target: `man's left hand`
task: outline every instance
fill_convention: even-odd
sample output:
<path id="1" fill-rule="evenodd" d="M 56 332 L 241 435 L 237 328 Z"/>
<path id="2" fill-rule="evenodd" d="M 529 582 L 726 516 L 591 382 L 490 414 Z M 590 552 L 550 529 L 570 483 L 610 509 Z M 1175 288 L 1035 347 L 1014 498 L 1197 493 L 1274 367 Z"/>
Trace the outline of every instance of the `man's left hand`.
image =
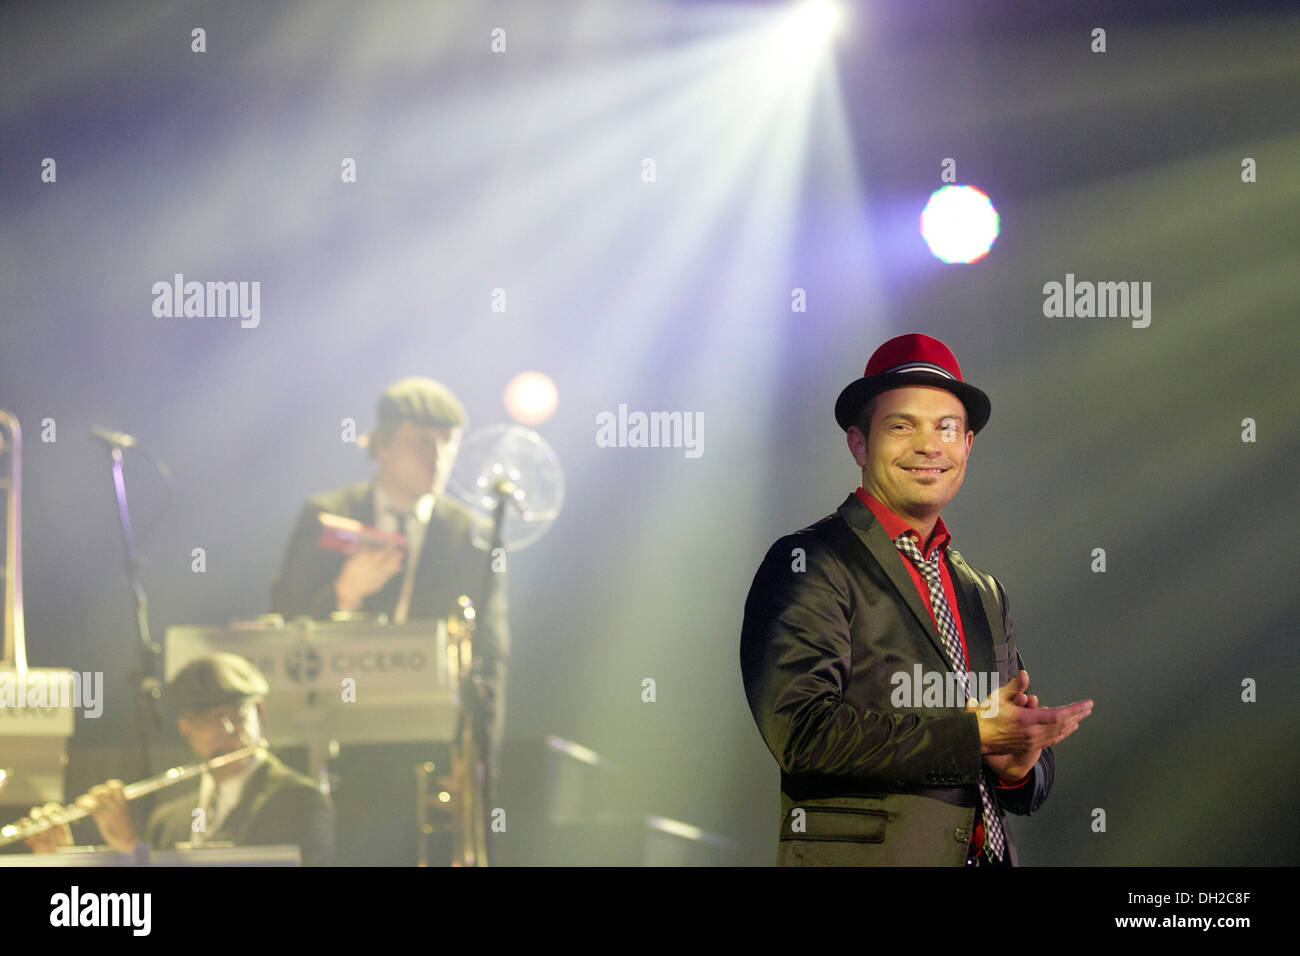
<path id="1" fill-rule="evenodd" d="M 982 756 L 983 762 L 993 770 L 1003 782 L 1009 784 L 1019 782 L 1032 771 L 1042 752 L 1040 748 L 1019 753 L 1007 754 L 991 754 Z M 1013 697 L 1013 702 L 1018 706 L 1029 708 L 1037 708 L 1039 703 L 1036 695 L 1021 693 Z M 968 703 L 968 708 L 977 709 L 979 704 L 973 698 Z"/>

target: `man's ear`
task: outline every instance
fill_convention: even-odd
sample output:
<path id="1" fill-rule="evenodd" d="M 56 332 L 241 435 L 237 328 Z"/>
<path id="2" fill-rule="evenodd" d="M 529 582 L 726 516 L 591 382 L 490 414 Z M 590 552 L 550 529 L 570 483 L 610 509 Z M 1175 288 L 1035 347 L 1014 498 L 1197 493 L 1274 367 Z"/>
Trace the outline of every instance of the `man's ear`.
<path id="1" fill-rule="evenodd" d="M 463 429 L 459 427 L 454 427 L 451 431 L 449 436 L 448 449 L 449 453 L 453 457 L 458 454 L 463 436 Z"/>
<path id="2" fill-rule="evenodd" d="M 865 467 L 867 439 L 863 432 L 854 424 L 847 431 L 846 437 L 847 445 L 860 469 Z"/>

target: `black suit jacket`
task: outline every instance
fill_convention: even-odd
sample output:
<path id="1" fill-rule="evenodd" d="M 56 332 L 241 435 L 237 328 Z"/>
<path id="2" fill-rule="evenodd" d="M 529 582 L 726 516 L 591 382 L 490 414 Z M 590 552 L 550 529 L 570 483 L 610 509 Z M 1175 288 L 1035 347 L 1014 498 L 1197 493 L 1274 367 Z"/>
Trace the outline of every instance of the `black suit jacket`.
<path id="1" fill-rule="evenodd" d="M 476 712 L 487 734 L 485 758 L 495 768 L 504 732 L 506 675 L 509 652 L 505 573 L 490 573 L 490 555 L 474 546 L 472 533 L 477 525 L 483 541 L 489 540 L 486 522 L 445 494 L 439 496 L 428 526 L 414 580 L 408 616 L 410 620 L 446 618 L 458 610 L 457 598 L 468 594 L 476 609 L 473 645 L 473 679 L 476 689 Z M 326 620 L 336 608 L 333 584 L 348 557 L 316 546 L 322 532 L 317 515 L 325 512 L 359 520 L 374 527 L 374 481 L 366 481 L 311 498 L 302 511 L 272 589 L 272 610 L 290 619 L 302 615 Z M 399 572 L 378 592 L 365 600 L 361 611 L 393 614 L 400 596 L 403 574 Z"/>
<path id="2" fill-rule="evenodd" d="M 939 634 L 893 542 L 870 511 L 854 493 L 831 516 L 774 543 L 756 574 L 746 603 L 741 642 L 741 666 L 748 702 L 761 734 L 781 768 L 782 811 L 778 863 L 852 865 L 964 865 L 978 802 L 978 778 L 982 772 L 1002 811 L 1027 815 L 1040 808 L 1052 786 L 1055 757 L 1045 748 L 1028 782 L 1015 789 L 998 789 L 996 775 L 982 765 L 976 715 L 955 708 L 899 707 L 890 699 L 898 686 L 890 679 L 899 672 L 949 672 Z M 1004 591 L 997 579 L 973 568 L 951 547 L 948 560 L 973 673 L 996 674 L 1001 687 L 1022 667 Z M 1017 854 L 1007 826 L 1009 854 L 1014 864 Z"/>
<path id="3" fill-rule="evenodd" d="M 270 753 L 246 781 L 238 803 L 222 821 L 218 829 L 204 834 L 204 842 L 232 842 L 238 846 L 291 844 L 300 847 L 303 864 L 308 866 L 329 865 L 335 861 L 335 822 L 332 801 L 307 777 L 286 766 Z M 194 841 L 194 812 L 198 805 L 198 785 L 186 786 L 184 793 L 154 808 L 146 827 L 146 839 L 154 849 L 170 849 L 177 843 Z"/>

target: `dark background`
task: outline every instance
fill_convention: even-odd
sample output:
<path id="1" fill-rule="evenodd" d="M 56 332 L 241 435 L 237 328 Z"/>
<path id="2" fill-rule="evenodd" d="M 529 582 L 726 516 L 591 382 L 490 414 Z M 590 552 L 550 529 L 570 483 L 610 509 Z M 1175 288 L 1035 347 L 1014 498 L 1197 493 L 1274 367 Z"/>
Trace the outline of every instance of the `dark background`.
<path id="1" fill-rule="evenodd" d="M 976 438 L 964 488 L 943 514 L 963 555 L 1007 586 L 1021 651 L 1045 705 L 1093 697 L 1095 713 L 1057 752 L 1056 789 L 1039 815 L 1013 824 L 1026 865 L 1295 864 L 1293 762 L 1300 742 L 1296 664 L 1297 407 L 1300 16 L 1279 4 L 846 4 L 841 33 L 813 66 L 758 55 L 783 4 L 637 2 L 16 4 L 0 7 L 0 403 L 23 421 L 26 627 L 32 664 L 105 671 L 109 697 L 101 720 L 79 722 L 77 748 L 131 747 L 129 680 L 135 638 L 105 451 L 87 437 L 93 423 L 134 433 L 176 472 L 176 501 L 160 519 L 164 489 L 139 456 L 126 469 L 144 557 L 153 631 L 258 615 L 302 500 L 370 473 L 363 452 L 339 439 L 344 417 L 368 430 L 380 390 L 401 375 L 431 375 L 454 388 L 477 427 L 507 419 L 501 390 L 517 371 L 542 370 L 559 386 L 558 412 L 538 429 L 563 459 L 569 492 L 562 518 L 537 545 L 511 556 L 513 662 L 508 734 L 520 754 L 550 733 L 585 744 L 614 764 L 605 810 L 681 819 L 733 842 L 710 860 L 765 865 L 775 857 L 778 772 L 745 707 L 737 656 L 741 609 L 754 569 L 772 539 L 829 514 L 858 483 L 831 406 L 881 340 L 908 330 L 940 336 L 994 403 L 990 426 Z M 947 157 L 999 207 L 1002 236 L 980 263 L 947 266 L 928 255 L 915 223 Z M 151 285 L 180 271 L 189 279 L 261 281 L 261 323 L 153 317 Z M 1153 283 L 1152 323 L 1043 317 L 1043 284 L 1077 278 Z M 595 415 L 619 407 L 704 413 L 704 453 L 595 446 Z M 1107 29 L 1107 53 L 1090 53 L 1090 30 Z M 340 183 L 342 158 L 357 159 L 358 182 Z M 192 27 L 207 29 L 207 53 L 190 52 Z M 507 53 L 488 51 L 494 27 L 507 30 Z M 1259 681 L 1258 703 L 1241 702 L 1243 678 Z M 58 183 L 40 182 L 45 156 L 57 159 Z M 1258 161 L 1258 183 L 1240 181 L 1245 156 Z M 790 312 L 793 287 L 807 290 L 807 312 Z M 1106 549 L 1107 573 L 1090 572 L 1092 549 Z M 507 289 L 507 312 L 490 311 L 492 289 Z M 207 572 L 190 571 L 193 547 L 206 549 Z M 642 158 L 656 159 L 656 182 L 641 181 Z M 1257 421 L 1257 442 L 1240 440 L 1246 417 Z M 44 418 L 56 421 L 57 441 L 40 441 Z M 656 680 L 657 702 L 641 702 L 646 677 Z M 517 793 L 541 785 L 519 770 Z"/>

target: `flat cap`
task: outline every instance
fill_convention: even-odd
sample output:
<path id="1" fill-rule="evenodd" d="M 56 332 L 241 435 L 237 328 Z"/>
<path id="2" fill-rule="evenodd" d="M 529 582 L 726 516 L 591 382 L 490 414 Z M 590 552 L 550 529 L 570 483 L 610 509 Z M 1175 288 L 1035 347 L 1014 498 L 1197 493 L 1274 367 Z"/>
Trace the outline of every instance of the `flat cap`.
<path id="1" fill-rule="evenodd" d="M 196 658 L 179 671 L 167 686 L 165 695 L 168 704 L 179 713 L 199 711 L 252 698 L 264 698 L 269 692 L 269 684 L 259 669 L 245 658 L 231 653 L 217 652 Z"/>
<path id="2" fill-rule="evenodd" d="M 467 419 L 464 407 L 448 387 L 432 379 L 420 377 L 408 377 L 393 383 L 385 391 L 378 402 L 377 417 L 380 425 L 394 423 L 404 420 L 411 420 L 421 424 L 439 427 L 464 427 Z"/>

